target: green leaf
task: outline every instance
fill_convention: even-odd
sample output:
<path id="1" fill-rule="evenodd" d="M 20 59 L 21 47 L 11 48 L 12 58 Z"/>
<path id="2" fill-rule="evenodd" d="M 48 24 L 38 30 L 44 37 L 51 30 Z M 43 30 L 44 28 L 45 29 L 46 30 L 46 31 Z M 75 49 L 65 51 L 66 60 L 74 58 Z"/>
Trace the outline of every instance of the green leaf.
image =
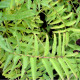
<path id="1" fill-rule="evenodd" d="M 35 54 L 36 56 L 39 55 L 38 44 L 37 36 L 35 34 L 35 42 L 34 42 Z"/>
<path id="2" fill-rule="evenodd" d="M 30 50 L 31 46 L 33 42 L 33 36 L 32 36 L 28 44 L 27 46 L 26 44 L 25 54 L 29 54 L 28 53 Z M 27 39 L 27 38 L 26 37 L 26 39 Z"/>
<path id="3" fill-rule="evenodd" d="M 61 59 L 63 58 L 58 58 L 58 60 L 62 67 L 65 72 L 66 76 L 67 74 L 67 79 L 69 80 L 69 72 L 66 64 L 63 59 L 65 58 Z"/>
<path id="4" fill-rule="evenodd" d="M 54 2 L 49 3 L 51 4 L 49 5 L 54 6 L 58 3 L 58 1 Z"/>
<path id="5" fill-rule="evenodd" d="M 54 39 L 52 49 L 52 56 L 55 56 L 57 47 L 57 41 L 56 34 L 54 34 Z"/>
<path id="6" fill-rule="evenodd" d="M 28 64 L 28 57 L 26 56 L 22 56 L 23 62 L 22 66 L 21 77 L 23 77 L 26 70 L 25 70 Z"/>
<path id="7" fill-rule="evenodd" d="M 0 14 L 0 20 L 1 18 L 3 13 L 1 11 Z"/>
<path id="8" fill-rule="evenodd" d="M 15 55 L 13 59 L 13 67 L 12 65 L 11 71 L 13 71 L 14 70 L 17 63 L 20 58 L 20 56 L 16 55 Z"/>
<path id="9" fill-rule="evenodd" d="M 79 22 L 80 20 L 80 15 L 78 15 L 78 17 L 76 21 L 76 25 L 75 25 L 76 27 Z M 80 13 L 79 12 L 79 14 L 80 14 Z"/>
<path id="10" fill-rule="evenodd" d="M 70 68 L 72 72 L 75 76 L 77 78 L 78 78 L 76 73 L 74 69 L 72 64 L 70 63 L 69 59 L 65 58 L 64 59 L 64 60 L 67 64 L 69 68 Z"/>
<path id="11" fill-rule="evenodd" d="M 62 49 L 61 44 L 61 33 L 59 33 L 58 44 L 57 50 L 58 56 L 61 56 L 62 54 L 61 47 Z"/>
<path id="12" fill-rule="evenodd" d="M 0 26 L 0 31 L 4 31 L 3 32 L 7 30 L 5 28 Z"/>
<path id="13" fill-rule="evenodd" d="M 37 0 L 38 5 L 38 9 L 40 12 L 40 1 L 42 0 Z"/>
<path id="14" fill-rule="evenodd" d="M 11 70 L 11 69 L 13 65 L 13 64 L 9 65 L 8 64 L 7 70 L 6 68 L 3 72 L 3 76 L 5 74 L 10 70 Z"/>
<path id="15" fill-rule="evenodd" d="M 64 6 L 65 5 L 61 6 L 55 7 L 55 10 L 57 13 L 61 11 L 62 9 L 63 11 Z"/>
<path id="16" fill-rule="evenodd" d="M 13 53 L 13 50 L 7 39 L 6 38 L 6 42 L 7 46 L 11 53 Z"/>
<path id="17" fill-rule="evenodd" d="M 69 32 L 66 32 L 66 47 L 68 45 L 69 41 Z"/>
<path id="18" fill-rule="evenodd" d="M 65 27 L 65 26 L 66 25 L 62 24 L 58 26 L 54 26 L 50 28 L 52 29 L 57 29 Z"/>
<path id="19" fill-rule="evenodd" d="M 70 12 L 72 9 L 72 5 L 68 2 L 67 1 L 68 5 L 68 11 Z"/>
<path id="20" fill-rule="evenodd" d="M 21 12 L 17 12 L 15 18 L 16 20 L 23 19 L 27 17 L 33 16 L 34 15 L 33 11 L 29 10 Z"/>
<path id="21" fill-rule="evenodd" d="M 45 47 L 44 56 L 47 56 L 49 53 L 49 39 L 47 34 L 46 36 L 46 42 Z"/>
<path id="22" fill-rule="evenodd" d="M 9 63 L 12 59 L 13 58 L 13 54 L 9 54 L 11 55 L 8 55 L 8 59 L 7 57 L 3 70 L 4 71 L 7 67 Z"/>
<path id="23" fill-rule="evenodd" d="M 19 2 L 19 0 L 15 0 L 16 5 L 18 6 Z"/>
<path id="24" fill-rule="evenodd" d="M 11 0 L 10 5 L 10 9 L 12 9 L 14 5 L 15 1 L 13 0 Z"/>
<path id="25" fill-rule="evenodd" d="M 42 63 L 43 63 L 51 79 L 52 80 L 53 78 L 52 68 L 50 62 L 46 59 L 42 59 Z"/>
<path id="26" fill-rule="evenodd" d="M 69 54 L 65 55 L 65 57 L 70 57 L 74 56 L 74 58 L 77 54 L 78 56 L 78 52 L 74 53 L 69 51 Z"/>
<path id="27" fill-rule="evenodd" d="M 75 24 L 76 22 L 76 20 L 72 21 L 65 23 L 66 26 L 71 26 Z"/>
<path id="28" fill-rule="evenodd" d="M 0 37 L 0 47 L 9 52 L 12 52 L 8 49 L 7 44 L 8 43 L 6 43 L 4 38 L 1 36 Z"/>
<path id="29" fill-rule="evenodd" d="M 50 8 L 50 5 L 48 3 L 50 2 L 47 0 L 42 0 L 41 3 L 42 5 Z"/>
<path id="30" fill-rule="evenodd" d="M 58 59 L 50 59 L 51 64 L 52 63 L 54 69 L 55 67 L 55 69 L 58 73 L 60 76 L 62 80 L 64 80 L 62 69 L 60 65 L 57 60 Z"/>
<path id="31" fill-rule="evenodd" d="M 79 32 L 80 32 L 80 29 L 72 28 L 68 28 L 67 31 Z"/>
<path id="32" fill-rule="evenodd" d="M 24 19 L 31 16 L 36 15 L 32 12 L 34 11 L 28 10 L 26 11 L 22 11 L 24 12 L 20 11 L 16 12 L 18 13 L 10 14 L 4 14 L 3 20 L 17 20 Z"/>
<path id="33" fill-rule="evenodd" d="M 29 10 L 31 6 L 31 0 L 28 0 L 28 4 L 27 2 L 28 5 L 27 6 Z"/>
<path id="34" fill-rule="evenodd" d="M 63 38 L 62 49 L 62 56 L 66 55 L 65 54 L 65 50 L 66 40 L 66 35 L 67 34 L 63 33 Z"/>
<path id="35" fill-rule="evenodd" d="M 61 22 L 61 19 L 57 19 L 59 20 L 56 20 L 49 24 L 52 24 L 50 25 L 56 24 Z M 54 28 L 54 27 L 53 26 L 53 28 Z"/>
<path id="36" fill-rule="evenodd" d="M 70 16 L 71 18 L 72 12 L 66 16 L 63 16 L 62 19 L 68 19 Z"/>
<path id="37" fill-rule="evenodd" d="M 26 23 L 30 29 L 31 28 L 31 24 L 29 23 L 31 23 L 31 19 L 27 19 L 27 18 L 23 20 L 26 21 L 22 23 L 26 26 Z"/>
<path id="38" fill-rule="evenodd" d="M 50 80 L 50 77 L 46 74 L 44 72 L 42 79 L 39 80 Z M 53 80 L 53 79 L 52 78 L 52 80 Z"/>
<path id="39" fill-rule="evenodd" d="M 4 1 L 1 1 L 0 4 L 0 8 L 6 8 L 10 6 L 10 1 L 12 0 L 8 0 Z"/>
<path id="40" fill-rule="evenodd" d="M 34 13 L 36 13 L 37 5 L 34 4 L 36 4 L 35 1 L 35 0 L 34 1 L 33 5 L 33 9 Z"/>
<path id="41" fill-rule="evenodd" d="M 9 14 L 4 14 L 2 19 L 5 20 L 15 20 L 15 14 L 11 14 L 7 15 Z"/>
<path id="42" fill-rule="evenodd" d="M 32 76 L 33 80 L 36 80 L 36 74 L 37 76 L 36 69 L 36 58 L 32 58 L 31 56 L 30 60 L 31 68 Z"/>

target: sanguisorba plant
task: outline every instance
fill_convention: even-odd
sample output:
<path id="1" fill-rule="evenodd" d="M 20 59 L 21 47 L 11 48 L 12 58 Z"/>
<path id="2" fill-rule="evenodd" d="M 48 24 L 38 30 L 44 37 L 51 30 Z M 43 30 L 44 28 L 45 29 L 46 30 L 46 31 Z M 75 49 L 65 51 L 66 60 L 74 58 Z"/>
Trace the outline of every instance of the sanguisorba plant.
<path id="1" fill-rule="evenodd" d="M 76 0 L 62 0 L 64 1 L 56 0 L 0 0 L 0 68 L 4 70 L 3 71 L 2 75 L 11 80 L 17 79 L 20 80 L 34 80 L 38 79 L 43 80 L 50 80 L 57 79 L 57 75 L 59 80 L 73 80 L 80 79 L 80 44 L 80 21 L 80 3 Z"/>

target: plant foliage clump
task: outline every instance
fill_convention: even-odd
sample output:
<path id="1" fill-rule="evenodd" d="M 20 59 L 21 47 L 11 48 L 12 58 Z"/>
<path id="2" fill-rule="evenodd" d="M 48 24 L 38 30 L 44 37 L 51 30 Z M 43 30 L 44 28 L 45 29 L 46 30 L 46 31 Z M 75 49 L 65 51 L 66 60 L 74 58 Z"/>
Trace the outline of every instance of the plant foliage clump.
<path id="1" fill-rule="evenodd" d="M 80 52 L 79 54 L 80 50 L 80 2 L 77 0 L 32 0 L 1 0 L 0 3 L 0 68 L 4 70 L 3 71 L 2 75 L 9 79 L 14 80 L 14 79 L 25 80 L 25 79 L 34 80 L 38 79 L 43 80 L 51 80 L 56 79 L 57 74 L 58 75 L 58 79 L 66 80 L 64 79 L 71 80 L 80 79 Z"/>

